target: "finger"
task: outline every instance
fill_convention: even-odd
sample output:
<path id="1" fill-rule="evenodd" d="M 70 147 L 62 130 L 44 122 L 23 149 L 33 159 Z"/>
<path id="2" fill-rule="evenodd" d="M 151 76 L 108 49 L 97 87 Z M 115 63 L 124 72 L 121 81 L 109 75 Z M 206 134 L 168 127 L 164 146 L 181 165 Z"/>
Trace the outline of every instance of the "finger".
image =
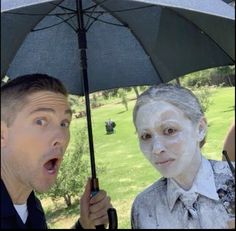
<path id="1" fill-rule="evenodd" d="M 83 194 L 81 197 L 80 202 L 83 203 L 83 201 L 86 201 L 87 204 L 90 200 L 91 186 L 90 182 L 90 178 L 88 178 L 87 181 Z"/>
<path id="2" fill-rule="evenodd" d="M 90 205 L 89 209 L 90 211 L 90 213 L 94 213 L 99 211 L 100 210 L 111 208 L 112 206 L 110 202 L 111 200 L 111 199 L 109 196 L 103 199 L 103 200 L 96 203 L 97 204 Z"/>
<path id="3" fill-rule="evenodd" d="M 95 212 L 90 212 L 89 215 L 90 219 L 93 220 L 97 219 L 104 216 L 108 216 L 108 211 L 109 207 L 105 207 Z"/>
<path id="4" fill-rule="evenodd" d="M 93 221 L 93 224 L 98 225 L 105 224 L 103 225 L 108 224 L 109 220 L 108 219 L 107 211 L 104 212 L 106 213 L 100 214 L 101 215 L 96 218 L 94 217 L 89 218 Z"/>
<path id="5" fill-rule="evenodd" d="M 102 201 L 107 195 L 107 193 L 103 190 L 99 190 L 96 195 L 95 194 L 92 198 L 91 196 L 90 203 L 90 204 L 94 204 L 100 202 L 98 201 Z"/>

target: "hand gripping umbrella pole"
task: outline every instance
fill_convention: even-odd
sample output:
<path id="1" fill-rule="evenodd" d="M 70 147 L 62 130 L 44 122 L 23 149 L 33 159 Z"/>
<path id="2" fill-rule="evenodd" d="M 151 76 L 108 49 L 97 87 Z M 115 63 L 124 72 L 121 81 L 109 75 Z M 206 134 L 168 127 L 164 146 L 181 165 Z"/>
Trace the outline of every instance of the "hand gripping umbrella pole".
<path id="1" fill-rule="evenodd" d="M 89 88 L 88 80 L 87 67 L 87 58 L 86 51 L 87 47 L 86 36 L 86 31 L 84 27 L 83 14 L 82 4 L 82 0 L 77 0 L 76 3 L 77 15 L 78 29 L 77 34 L 79 46 L 80 54 L 80 64 L 83 83 L 85 100 L 86 104 L 86 109 L 87 125 L 88 131 L 89 147 L 90 155 L 91 169 L 92 177 L 91 182 L 92 196 L 96 195 L 96 194 L 99 190 L 99 184 L 98 179 L 96 176 L 95 158 L 94 153 L 93 136 L 92 132 L 91 113 L 90 109 Z M 116 211 L 114 208 L 110 208 L 107 212 L 108 212 L 109 224 L 109 229 L 117 229 L 117 216 Z M 105 225 L 98 225 L 100 226 L 96 226 L 96 229 L 105 229 Z"/>

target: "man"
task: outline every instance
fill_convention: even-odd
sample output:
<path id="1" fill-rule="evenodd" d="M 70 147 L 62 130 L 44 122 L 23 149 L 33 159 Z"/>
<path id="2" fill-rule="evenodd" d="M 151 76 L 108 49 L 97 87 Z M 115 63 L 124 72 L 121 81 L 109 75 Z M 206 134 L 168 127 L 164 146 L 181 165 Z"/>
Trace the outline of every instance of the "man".
<path id="1" fill-rule="evenodd" d="M 40 228 L 47 229 L 45 216 L 40 202 L 34 194 L 34 190 L 40 192 L 46 192 L 55 182 L 60 165 L 69 142 L 70 136 L 69 127 L 72 117 L 72 113 L 67 98 L 67 92 L 63 85 L 56 79 L 45 75 L 35 74 L 18 77 L 1 87 L 1 228 Z M 91 193 L 89 181 L 88 181 L 83 195 L 80 201 L 80 217 L 74 228 L 83 229 L 93 229 L 95 226 L 108 223 L 107 209 L 112 207 L 110 199 L 102 189 L 94 197 L 90 197 Z"/>

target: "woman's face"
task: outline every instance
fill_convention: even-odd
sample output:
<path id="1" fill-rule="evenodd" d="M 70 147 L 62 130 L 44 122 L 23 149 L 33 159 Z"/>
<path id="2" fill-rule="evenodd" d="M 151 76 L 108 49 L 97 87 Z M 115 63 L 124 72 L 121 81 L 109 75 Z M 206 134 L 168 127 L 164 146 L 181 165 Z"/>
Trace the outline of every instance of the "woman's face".
<path id="1" fill-rule="evenodd" d="M 136 119 L 136 124 L 139 140 L 140 148 L 146 157 L 157 170 L 165 177 L 172 177 L 174 178 L 184 173 L 195 164 L 193 160 L 194 155 L 198 155 L 200 152 L 199 143 L 202 137 L 200 135 L 199 128 L 199 124 L 194 125 L 184 114 L 180 109 L 169 103 L 164 101 L 158 101 L 154 102 L 151 102 L 139 108 Z"/>

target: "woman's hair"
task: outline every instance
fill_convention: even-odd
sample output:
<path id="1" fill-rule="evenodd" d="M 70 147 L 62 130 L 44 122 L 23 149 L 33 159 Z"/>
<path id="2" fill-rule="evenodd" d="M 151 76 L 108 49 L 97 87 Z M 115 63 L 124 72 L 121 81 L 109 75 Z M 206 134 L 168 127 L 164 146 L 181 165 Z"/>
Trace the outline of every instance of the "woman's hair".
<path id="1" fill-rule="evenodd" d="M 138 110 L 144 105 L 151 102 L 160 101 L 165 101 L 173 105 L 181 110 L 187 118 L 191 120 L 193 124 L 197 124 L 199 122 L 200 118 L 204 116 L 204 111 L 203 113 L 202 107 L 198 99 L 189 89 L 182 87 L 178 85 L 166 84 L 158 84 L 160 85 L 153 86 L 151 87 L 140 95 L 137 99 L 133 112 L 133 122 L 136 128 L 136 119 Z M 200 142 L 200 147 L 202 147 L 203 146 L 205 142 L 205 138 Z"/>
<path id="2" fill-rule="evenodd" d="M 5 121 L 8 127 L 10 126 L 14 120 L 17 114 L 17 112 L 21 110 L 27 101 L 27 96 L 37 92 L 44 91 L 49 91 L 62 94 L 67 97 L 68 95 L 67 90 L 59 80 L 53 77 L 49 76 L 45 74 L 30 74 L 26 75 L 20 76 L 8 82 L 1 87 L 1 120 Z"/>

